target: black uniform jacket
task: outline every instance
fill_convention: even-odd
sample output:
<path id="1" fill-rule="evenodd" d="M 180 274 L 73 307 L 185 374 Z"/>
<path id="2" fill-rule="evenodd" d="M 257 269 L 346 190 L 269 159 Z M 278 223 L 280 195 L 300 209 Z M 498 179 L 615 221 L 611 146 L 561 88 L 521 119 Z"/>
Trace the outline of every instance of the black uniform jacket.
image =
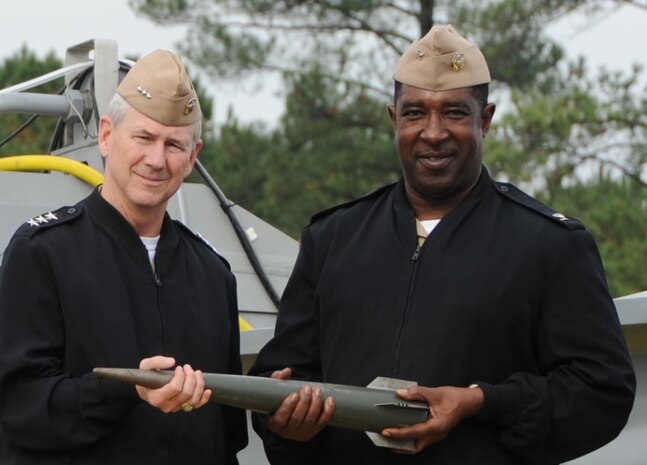
<path id="1" fill-rule="evenodd" d="M 248 442 L 244 412 L 211 404 L 189 413 L 165 414 L 139 399 L 133 386 L 100 378 L 91 373 L 94 367 L 137 367 L 141 358 L 163 353 L 175 357 L 178 364 L 186 363 L 208 372 L 241 373 L 235 279 L 224 259 L 181 224 L 165 216 L 155 259 L 156 273 L 152 269 L 147 252 L 138 235 L 125 219 L 95 191 L 79 204 L 37 217 L 20 227 L 6 249 L 0 275 L 0 407 L 2 464 L 210 464 L 237 464 L 235 453 Z"/>
<path id="2" fill-rule="evenodd" d="M 419 249 L 414 213 L 405 196 L 402 180 L 356 201 L 318 214 L 302 232 L 300 255 L 282 299 L 275 336 L 261 352 L 251 373 L 264 374 L 289 365 L 298 378 L 363 386 L 379 375 L 409 380 L 424 386 L 465 386 L 478 382 L 485 392 L 485 404 L 479 416 L 462 422 L 445 440 L 414 455 L 400 455 L 373 445 L 364 433 L 329 426 L 310 443 L 285 442 L 265 429 L 262 416 L 255 416 L 255 424 L 273 464 L 408 464 L 457 465 L 556 464 L 596 449 L 616 436 L 625 424 L 634 400 L 635 376 L 594 239 L 578 221 L 557 214 L 512 186 L 493 182 L 484 167 L 480 180 L 468 197 L 439 223 Z"/>

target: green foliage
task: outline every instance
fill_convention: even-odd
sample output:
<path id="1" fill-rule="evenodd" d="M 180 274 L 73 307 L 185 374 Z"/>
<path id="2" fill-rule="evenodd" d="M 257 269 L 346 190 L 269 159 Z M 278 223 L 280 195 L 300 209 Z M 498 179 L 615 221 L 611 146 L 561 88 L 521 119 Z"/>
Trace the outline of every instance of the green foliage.
<path id="1" fill-rule="evenodd" d="M 416 35 L 402 34 L 416 24 L 416 9 L 401 8 L 388 1 L 375 1 L 342 0 L 321 2 L 305 1 L 229 0 L 197 0 L 185 2 L 180 6 L 174 1 L 131 0 L 130 5 L 137 11 L 162 24 L 185 24 L 190 26 L 188 36 L 177 45 L 183 53 L 212 76 L 239 79 L 261 70 L 272 72 L 301 72 L 314 59 L 338 80 L 359 81 L 371 85 L 379 92 L 383 92 L 391 64 Z"/>
<path id="2" fill-rule="evenodd" d="M 496 120 L 486 151 L 486 161 L 496 176 L 512 179 L 532 187 L 540 187 L 550 192 L 586 178 L 591 169 L 603 167 L 621 177 L 629 178 L 643 187 L 647 186 L 640 176 L 647 163 L 647 99 L 639 89 L 640 67 L 634 67 L 629 74 L 624 76 L 620 72 L 610 73 L 603 70 L 595 80 L 586 77 L 584 62 L 580 61 L 563 72 L 552 72 L 548 78 L 539 77 L 535 88 L 528 91 L 512 90 L 510 100 L 511 108 Z M 599 89 L 595 94 L 591 89 Z"/>
<path id="3" fill-rule="evenodd" d="M 543 25 L 539 19 L 538 5 L 533 2 L 515 0 L 503 2 L 488 3 L 479 17 L 478 28 L 483 39 L 481 49 L 488 62 L 493 80 L 506 83 L 513 88 L 523 89 L 532 86 L 537 75 L 550 69 L 563 57 L 563 52 L 560 46 L 548 39 L 543 32 Z M 527 11 L 533 7 L 533 13 Z M 505 35 L 499 32 L 505 30 Z"/>
<path id="4" fill-rule="evenodd" d="M 42 59 L 38 57 L 24 45 L 23 47 L 0 64 L 0 88 L 5 88 L 34 78 L 61 67 L 62 63 L 51 52 Z M 58 118 L 50 117 L 38 117 L 8 143 L 0 147 L 0 156 L 26 154 L 42 154 L 47 152 L 52 134 Z M 0 114 L 0 141 L 4 140 L 30 118 L 31 114 Z M 64 86 L 63 77 L 30 90 L 30 92 L 55 93 Z"/>
<path id="5" fill-rule="evenodd" d="M 410 0 L 395 3 L 389 0 L 270 1 L 266 0 L 197 0 L 178 2 L 174 0 L 130 0 L 130 5 L 137 11 L 162 24 L 187 24 L 190 32 L 178 45 L 184 54 L 209 73 L 217 77 L 238 78 L 260 71 L 301 72 L 312 60 L 324 65 L 327 71 L 338 80 L 360 81 L 382 94 L 388 91 L 393 64 L 408 45 L 428 31 L 435 21 L 452 23 L 459 31 L 481 44 L 490 64 L 492 76 L 498 81 L 517 87 L 531 84 L 536 74 L 552 68 L 564 55 L 561 47 L 549 40 L 542 31 L 546 23 L 576 8 L 594 10 L 596 2 L 577 0 L 506 0 L 489 2 L 461 1 Z"/>
<path id="6" fill-rule="evenodd" d="M 315 211 L 356 197 L 387 181 L 398 179 L 399 167 L 391 141 L 392 131 L 384 106 L 357 87 L 340 85 L 315 68 L 307 74 L 290 76 L 287 80 L 289 91 L 286 111 L 281 128 L 268 133 L 254 124 L 242 125 L 233 116 L 221 129 L 220 139 L 214 148 L 213 155 L 204 164 L 233 202 L 244 202 L 244 206 L 270 221 L 295 238 Z"/>
<path id="7" fill-rule="evenodd" d="M 647 233 L 647 190 L 630 180 L 619 181 L 601 173 L 596 179 L 588 183 L 579 183 L 566 189 L 559 189 L 549 198 L 541 198 L 568 216 L 578 217 L 596 238 L 605 267 L 612 295 L 616 297 L 647 290 Z"/>

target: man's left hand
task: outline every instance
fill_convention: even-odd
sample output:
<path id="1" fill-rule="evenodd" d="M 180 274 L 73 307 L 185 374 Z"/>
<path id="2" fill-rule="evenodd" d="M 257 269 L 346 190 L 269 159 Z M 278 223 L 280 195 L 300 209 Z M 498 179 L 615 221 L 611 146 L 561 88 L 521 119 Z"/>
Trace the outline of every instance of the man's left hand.
<path id="1" fill-rule="evenodd" d="M 415 452 L 394 449 L 394 452 L 403 453 L 417 453 L 430 445 L 444 440 L 447 436 L 463 419 L 477 415 L 481 409 L 484 400 L 483 391 L 479 388 L 462 388 L 447 386 L 435 388 L 417 386 L 405 389 L 399 389 L 397 393 L 399 397 L 409 400 L 426 402 L 429 407 L 430 415 L 426 422 L 400 428 L 388 428 L 382 431 L 383 435 L 391 439 L 415 439 Z"/>

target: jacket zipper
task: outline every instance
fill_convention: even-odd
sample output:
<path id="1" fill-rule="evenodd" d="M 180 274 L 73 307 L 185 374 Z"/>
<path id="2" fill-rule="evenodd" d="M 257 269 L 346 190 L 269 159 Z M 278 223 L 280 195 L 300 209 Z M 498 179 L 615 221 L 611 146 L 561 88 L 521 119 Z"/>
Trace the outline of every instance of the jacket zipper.
<path id="1" fill-rule="evenodd" d="M 162 282 L 157 270 L 158 271 L 157 262 L 153 271 L 153 274 L 156 286 L 157 308 L 160 327 L 162 352 L 165 353 L 165 340 L 164 323 L 163 318 L 162 307 L 161 292 Z"/>
<path id="2" fill-rule="evenodd" d="M 415 250 L 411 258 L 412 264 L 405 305 L 396 342 L 393 361 L 392 370 L 393 377 L 397 377 L 397 361 L 399 358 L 402 334 L 408 317 L 410 302 L 412 297 L 413 291 L 414 280 L 417 268 L 417 264 L 421 253 L 422 245 L 417 245 Z"/>

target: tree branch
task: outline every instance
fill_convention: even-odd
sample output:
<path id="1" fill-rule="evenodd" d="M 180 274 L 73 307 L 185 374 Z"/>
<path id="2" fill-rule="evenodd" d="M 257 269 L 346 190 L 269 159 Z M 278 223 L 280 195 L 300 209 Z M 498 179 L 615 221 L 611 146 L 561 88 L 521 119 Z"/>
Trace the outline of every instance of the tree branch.
<path id="1" fill-rule="evenodd" d="M 391 98 L 391 93 L 383 88 L 374 86 L 364 81 L 344 77 L 337 74 L 321 72 L 323 76 L 333 79 L 338 82 L 358 86 L 366 89 L 376 94 L 381 97 Z M 304 71 L 301 69 L 284 67 L 267 63 L 260 66 L 262 70 L 278 72 L 289 74 L 299 74 Z"/>
<path id="2" fill-rule="evenodd" d="M 353 14 L 350 10 L 339 5 L 333 5 L 328 2 L 321 2 L 326 4 L 330 9 L 338 11 L 344 16 L 359 23 L 360 27 L 358 29 L 372 32 L 397 54 L 402 53 L 401 49 L 392 41 L 389 39 L 384 31 L 374 29 L 364 20 Z M 410 41 L 411 39 L 403 35 L 398 34 L 393 31 L 388 33 L 392 36 Z"/>

